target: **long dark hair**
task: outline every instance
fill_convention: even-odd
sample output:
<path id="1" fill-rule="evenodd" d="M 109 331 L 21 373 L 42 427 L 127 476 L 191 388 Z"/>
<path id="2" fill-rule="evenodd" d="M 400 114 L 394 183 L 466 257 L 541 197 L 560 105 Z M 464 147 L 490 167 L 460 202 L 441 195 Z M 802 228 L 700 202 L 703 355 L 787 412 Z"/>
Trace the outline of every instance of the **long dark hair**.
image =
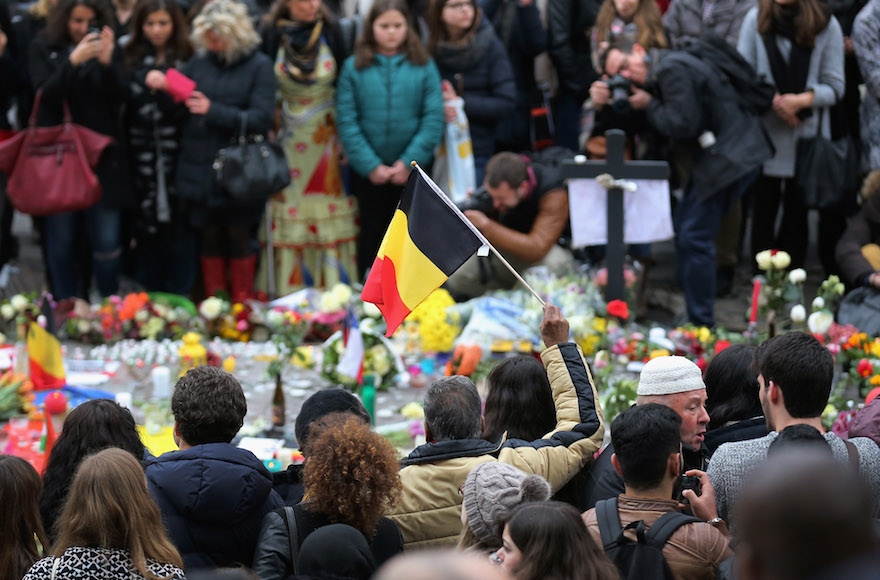
<path id="1" fill-rule="evenodd" d="M 662 21 L 662 15 L 655 0 L 639 0 L 638 6 L 632 18 L 632 22 L 636 25 L 638 34 L 635 40 L 639 45 L 646 49 L 659 48 L 664 48 L 668 45 Z M 600 9 L 594 25 L 597 35 L 597 41 L 600 43 L 608 40 L 607 36 L 612 23 L 617 15 L 617 10 L 612 0 L 605 0 Z"/>
<path id="2" fill-rule="evenodd" d="M 3 516 L 0 520 L 0 543 L 3 547 L 0 551 L 0 578 L 21 578 L 40 557 L 37 541 L 44 547 L 48 547 L 48 542 L 39 515 L 38 504 L 42 483 L 39 475 L 33 467 L 23 459 L 14 456 L 0 455 L 0 503 L 3 507 Z"/>
<path id="3" fill-rule="evenodd" d="M 92 9 L 95 15 L 94 25 L 100 27 L 107 26 L 114 27 L 116 22 L 112 6 L 108 0 L 60 0 L 58 4 L 50 11 L 44 33 L 51 46 L 61 46 L 73 43 L 68 31 L 68 23 L 73 9 L 78 6 L 82 6 Z"/>
<path id="4" fill-rule="evenodd" d="M 748 345 L 732 345 L 716 355 L 708 365 L 704 379 L 707 391 L 707 400 L 706 407 L 710 417 L 709 430 L 723 426 L 727 422 L 751 418 L 761 407 L 758 394 L 759 386 L 757 379 L 758 373 L 754 367 L 755 347 Z"/>
<path id="5" fill-rule="evenodd" d="M 431 55 L 435 55 L 438 47 L 440 43 L 450 40 L 450 36 L 445 24 L 442 19 L 442 14 L 445 6 L 448 0 L 431 0 L 430 3 L 427 18 L 427 22 L 429 30 L 428 51 Z M 475 0 L 470 0 L 474 10 L 474 18 L 468 33 L 474 31 L 479 25 L 482 13 Z"/>
<path id="6" fill-rule="evenodd" d="M 794 19 L 796 45 L 803 47 L 815 47 L 815 37 L 828 25 L 830 18 L 829 11 L 817 0 L 797 0 L 793 5 L 796 11 Z M 762 35 L 768 34 L 773 29 L 773 20 L 782 19 L 782 11 L 785 9 L 774 0 L 759 0 L 758 6 L 757 27 L 758 33 Z"/>
<path id="7" fill-rule="evenodd" d="M 616 568 L 592 538 L 578 510 L 566 503 L 556 501 L 524 503 L 514 509 L 506 528 L 511 539 L 522 554 L 520 565 L 513 573 L 516 580 L 537 580 L 545 578 L 578 578 L 582 580 L 617 580 L 619 576 Z"/>
<path id="8" fill-rule="evenodd" d="M 263 18 L 263 22 L 270 25 L 275 25 L 280 19 L 291 18 L 287 4 L 289 0 L 276 0 L 270 9 Z M 333 13 L 322 0 L 319 10 L 319 16 L 326 23 L 332 23 L 337 20 Z"/>
<path id="9" fill-rule="evenodd" d="M 518 356 L 506 360 L 495 366 L 487 377 L 488 389 L 484 412 L 485 422 L 482 439 L 497 443 L 506 430 L 509 438 L 531 441 L 541 438 L 556 427 L 556 412 L 551 389 L 544 366 L 532 357 Z"/>
<path id="10" fill-rule="evenodd" d="M 401 13 L 404 18 L 407 28 L 406 36 L 400 48 L 400 52 L 412 63 L 418 65 L 423 65 L 427 63 L 429 58 L 416 32 L 412 27 L 410 14 L 405 0 L 375 0 L 369 12 L 361 34 L 357 41 L 355 49 L 355 66 L 358 70 L 372 65 L 376 50 L 376 43 L 373 30 L 373 25 L 378 18 L 387 12 L 396 10 Z"/>
<path id="11" fill-rule="evenodd" d="M 65 420 L 62 430 L 50 454 L 43 478 L 44 488 L 40 500 L 40 511 L 45 530 L 54 538 L 54 526 L 69 491 L 73 476 L 81 461 L 89 455 L 109 447 L 117 447 L 129 452 L 139 461 L 143 461 L 145 449 L 139 437 L 134 419 L 129 411 L 112 400 L 100 399 L 85 402 L 73 409 Z"/>
<path id="12" fill-rule="evenodd" d="M 186 61 L 193 55 L 193 49 L 189 39 L 189 28 L 182 10 L 175 0 L 138 0 L 130 22 L 130 39 L 125 48 L 126 65 L 131 68 L 142 62 L 149 47 L 150 42 L 144 35 L 143 26 L 150 14 L 160 11 L 166 11 L 171 17 L 173 30 L 166 46 L 166 63 L 173 66 L 175 60 Z"/>

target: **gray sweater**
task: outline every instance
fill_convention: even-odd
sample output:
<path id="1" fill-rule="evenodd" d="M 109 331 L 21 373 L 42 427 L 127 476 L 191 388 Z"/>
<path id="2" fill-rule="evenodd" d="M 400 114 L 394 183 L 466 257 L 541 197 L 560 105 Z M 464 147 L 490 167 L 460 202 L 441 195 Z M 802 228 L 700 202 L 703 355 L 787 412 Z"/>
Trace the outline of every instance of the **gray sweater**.
<path id="1" fill-rule="evenodd" d="M 719 447 L 712 457 L 707 471 L 716 495 L 718 513 L 732 528 L 735 518 L 735 505 L 747 477 L 765 461 L 770 443 L 778 436 L 778 432 L 772 432 L 764 437 L 747 441 L 728 443 Z M 880 449 L 875 442 L 868 438 L 858 437 L 849 440 L 858 448 L 860 472 L 869 486 L 873 499 L 873 514 L 877 513 L 880 506 Z M 844 441 L 829 431 L 824 436 L 831 448 L 835 459 L 843 463 L 849 463 L 848 449 Z"/>
<path id="2" fill-rule="evenodd" d="M 835 104 L 843 95 L 845 90 L 843 37 L 840 26 L 835 18 L 831 17 L 825 29 L 817 35 L 811 56 L 805 90 L 814 91 L 813 115 L 794 128 L 784 123 L 771 109 L 761 118 L 776 151 L 775 155 L 764 164 L 764 175 L 776 177 L 793 177 L 795 169 L 796 144 L 799 137 L 814 137 L 817 132 L 820 111 L 825 110 L 822 121 L 821 134 L 830 139 L 830 124 L 827 108 Z M 758 8 L 754 7 L 748 12 L 741 27 L 737 49 L 755 69 L 758 75 L 774 82 L 765 45 L 757 29 Z M 791 45 L 790 40 L 779 37 L 777 43 L 783 56 L 787 60 Z"/>

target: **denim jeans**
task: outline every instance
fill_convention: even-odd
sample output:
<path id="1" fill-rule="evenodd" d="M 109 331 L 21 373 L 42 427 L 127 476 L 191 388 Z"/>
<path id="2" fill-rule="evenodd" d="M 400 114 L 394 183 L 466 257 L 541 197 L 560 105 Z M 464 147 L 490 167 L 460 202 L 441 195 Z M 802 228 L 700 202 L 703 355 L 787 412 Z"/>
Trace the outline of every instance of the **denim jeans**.
<path id="1" fill-rule="evenodd" d="M 685 296 L 688 321 L 696 325 L 713 327 L 715 323 L 714 306 L 716 287 L 716 255 L 715 240 L 723 217 L 732 203 L 741 197 L 752 180 L 753 176 L 749 176 L 704 199 L 698 199 L 692 180 L 688 181 L 684 197 L 677 207 L 674 216 L 675 244 L 679 270 L 679 280 Z"/>
<path id="2" fill-rule="evenodd" d="M 98 203 L 83 211 L 85 218 L 87 234 L 92 256 L 92 266 L 98 291 L 103 297 L 117 292 L 121 250 L 120 245 L 120 213 L 115 210 L 104 209 Z M 76 279 L 74 270 L 76 225 L 79 212 L 67 212 L 46 216 L 46 238 L 48 269 L 52 284 L 55 300 L 62 300 L 76 295 Z"/>

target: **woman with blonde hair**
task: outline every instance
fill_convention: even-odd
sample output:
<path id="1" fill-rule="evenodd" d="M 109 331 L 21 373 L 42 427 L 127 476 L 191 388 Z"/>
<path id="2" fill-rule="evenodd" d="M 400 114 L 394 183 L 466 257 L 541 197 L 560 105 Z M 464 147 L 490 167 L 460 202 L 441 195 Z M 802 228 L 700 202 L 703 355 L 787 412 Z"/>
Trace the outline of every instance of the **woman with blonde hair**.
<path id="1" fill-rule="evenodd" d="M 262 580 L 286 579 L 297 572 L 297 554 L 291 552 L 291 543 L 296 552 L 311 533 L 330 524 L 345 524 L 360 532 L 368 542 L 373 559 L 378 566 L 403 550 L 402 537 L 397 525 L 383 515 L 396 501 L 402 489 L 396 452 L 390 443 L 359 418 L 347 413 L 332 413 L 310 428 L 309 456 L 304 469 L 305 496 L 303 502 L 292 508 L 284 508 L 266 514 L 254 557 L 253 569 Z"/>
<path id="2" fill-rule="evenodd" d="M 246 135 L 267 137 L 273 121 L 276 87 L 271 61 L 257 49 L 262 41 L 254 29 L 244 4 L 231 0 L 211 0 L 193 21 L 192 41 L 199 53 L 182 67 L 181 72 L 195 82 L 195 88 L 185 102 L 190 114 L 183 127 L 175 177 L 176 195 L 190 204 L 189 214 L 190 224 L 199 231 L 202 275 L 206 294 L 228 293 L 235 303 L 252 297 L 257 260 L 252 232 L 261 219 L 266 200 L 240 202 L 230 199 L 221 189 L 215 176 L 214 163 L 220 150 L 232 144 L 246 124 Z M 149 72 L 146 85 L 153 90 L 168 90 L 165 74 L 157 70 Z M 180 260 L 189 260 L 192 256 L 181 256 Z"/>
<path id="3" fill-rule="evenodd" d="M 145 474 L 140 464 L 130 453 L 111 447 L 86 458 L 77 469 L 68 499 L 61 513 L 58 537 L 49 556 L 36 562 L 24 576 L 24 580 L 39 580 L 94 577 L 97 568 L 104 580 L 159 579 L 184 579 L 181 557 L 167 535 L 157 506 L 148 493 Z"/>
<path id="4" fill-rule="evenodd" d="M 42 483 L 39 475 L 31 465 L 21 458 L 9 455 L 0 455 L 0 503 L 3 507 L 4 514 L 0 521 L 0 578 L 21 578 L 25 573 L 42 555 L 44 547 L 49 545 L 41 523 L 38 504 Z"/>

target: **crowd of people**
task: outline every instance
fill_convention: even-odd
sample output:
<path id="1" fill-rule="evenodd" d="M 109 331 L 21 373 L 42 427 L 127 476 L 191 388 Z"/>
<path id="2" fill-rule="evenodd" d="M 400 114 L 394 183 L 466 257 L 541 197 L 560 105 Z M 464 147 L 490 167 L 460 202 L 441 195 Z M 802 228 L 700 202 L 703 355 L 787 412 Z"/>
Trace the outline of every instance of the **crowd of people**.
<path id="1" fill-rule="evenodd" d="M 607 426 L 591 371 L 558 308 L 548 304 L 540 327 L 545 348 L 540 359 L 512 358 L 500 363 L 489 379 L 490 394 L 483 403 L 475 385 L 462 375 L 438 379 L 427 388 L 424 401 L 426 441 L 401 460 L 389 442 L 373 431 L 360 399 L 341 389 L 322 390 L 305 400 L 294 427 L 305 461 L 273 474 L 250 452 L 231 444 L 248 410 L 242 387 L 233 375 L 209 366 L 193 368 L 176 384 L 171 401 L 177 450 L 154 457 L 140 445 L 130 412 L 113 401 L 95 400 L 81 404 L 67 417 L 42 479 L 26 461 L 0 455 L 0 501 L 8 508 L 0 525 L 0 575 L 5 578 L 43 579 L 86 578 L 233 578 L 282 579 L 511 578 L 519 580 L 565 579 L 874 578 L 880 559 L 876 520 L 880 507 L 879 402 L 867 406 L 845 439 L 823 429 L 820 418 L 831 391 L 832 355 L 812 335 L 791 331 L 756 346 L 731 347 L 713 359 L 705 376 L 692 361 L 672 355 L 652 359 L 640 374 L 637 403 L 612 419 L 609 444 L 601 449 Z M 549 404 L 554 418 L 539 426 L 528 418 Z M 529 388 L 518 388 L 523 375 L 534 375 Z"/>

